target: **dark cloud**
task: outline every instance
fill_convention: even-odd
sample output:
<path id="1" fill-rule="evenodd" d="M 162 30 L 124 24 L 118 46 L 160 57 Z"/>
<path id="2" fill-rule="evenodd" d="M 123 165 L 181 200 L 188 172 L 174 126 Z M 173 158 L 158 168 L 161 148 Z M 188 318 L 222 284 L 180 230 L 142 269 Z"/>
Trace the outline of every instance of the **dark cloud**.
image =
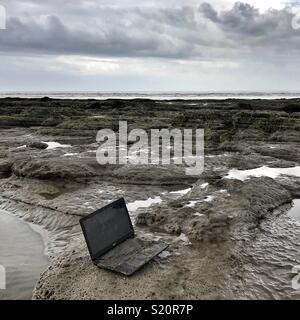
<path id="1" fill-rule="evenodd" d="M 197 7 L 187 6 L 170 8 L 140 7 L 135 6 L 123 7 L 100 6 L 102 2 L 81 0 L 76 2 L 68 0 L 63 2 L 56 0 L 50 1 L 20 0 L 7 2 L 10 13 L 6 32 L 0 32 L 0 52 L 26 52 L 49 54 L 65 54 L 122 57 L 153 57 L 177 59 L 200 58 L 236 57 L 237 55 L 254 54 L 263 51 L 268 54 L 271 50 L 273 54 L 285 52 L 299 54 L 300 44 L 300 31 L 293 30 L 291 24 L 293 16 L 287 9 L 279 10 L 272 10 L 262 13 L 254 7 L 245 3 L 237 3 L 229 10 L 221 11 L 206 2 Z M 14 12 L 18 12 L 15 17 Z"/>
<path id="2" fill-rule="evenodd" d="M 203 13 L 205 17 L 214 22 L 219 22 L 220 19 L 219 18 L 218 13 L 213 7 L 211 4 L 205 2 L 205 3 L 202 4 L 201 3 L 199 11 Z"/>
<path id="3" fill-rule="evenodd" d="M 191 54 L 191 44 L 185 40 L 183 31 L 195 27 L 193 23 L 193 11 L 189 8 L 183 8 L 175 10 L 160 10 L 142 11 L 136 8 L 125 10 L 105 8 L 97 13 L 93 13 L 89 16 L 82 16 L 80 21 L 74 21 L 65 17 L 49 16 L 39 19 L 23 19 L 16 17 L 9 18 L 7 22 L 7 31 L 0 33 L 0 51 L 20 51 L 53 54 L 78 54 L 129 57 L 159 57 L 182 58 Z"/>
<path id="4" fill-rule="evenodd" d="M 215 23 L 225 32 L 236 33 L 249 37 L 258 37 L 281 36 L 284 34 L 288 36 L 293 36 L 297 35 L 292 28 L 291 22 L 293 17 L 292 13 L 285 9 L 279 10 L 275 10 L 271 9 L 266 12 L 262 13 L 256 8 L 246 3 L 236 2 L 231 10 L 218 12 L 208 3 L 204 3 L 200 6 L 200 10 L 206 18 Z"/>
<path id="5" fill-rule="evenodd" d="M 38 52 L 52 54 L 73 54 L 108 55 L 119 56 L 136 54 L 140 55 L 150 49 L 154 52 L 156 45 L 149 37 L 145 40 L 133 41 L 133 39 L 128 37 L 125 32 L 117 32 L 114 30 L 99 30 L 99 32 L 93 32 L 82 29 L 71 29 L 67 26 L 63 24 L 61 20 L 55 16 L 49 16 L 43 24 L 39 24 L 33 21 L 27 22 L 26 23 L 16 18 L 10 19 L 7 24 L 7 32 L 0 34 L 0 49 L 8 51 L 13 50 L 17 50 L 29 52 Z"/>

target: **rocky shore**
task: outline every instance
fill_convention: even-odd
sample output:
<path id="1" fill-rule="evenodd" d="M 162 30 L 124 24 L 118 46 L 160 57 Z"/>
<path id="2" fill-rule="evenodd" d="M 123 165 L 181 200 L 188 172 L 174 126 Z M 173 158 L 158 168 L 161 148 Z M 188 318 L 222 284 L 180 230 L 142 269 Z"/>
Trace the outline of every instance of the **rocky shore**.
<path id="1" fill-rule="evenodd" d="M 50 265 L 41 276 L 33 293 L 33 299 L 227 299 L 300 299 L 299 293 L 292 288 L 293 267 L 300 264 L 300 224 L 286 215 L 294 199 L 300 198 L 300 99 L 288 100 L 159 101 L 143 100 L 53 100 L 46 97 L 42 99 L 0 99 L 0 208 L 15 214 L 26 221 L 43 226 L 48 232 L 47 250 L 50 258 Z M 183 166 L 148 166 L 128 165 L 100 166 L 96 160 L 96 132 L 101 129 L 117 129 L 120 120 L 128 121 L 129 129 L 138 128 L 148 130 L 156 128 L 205 128 L 205 172 L 200 176 L 187 176 Z M 150 239 L 162 239 L 170 244 L 169 249 L 134 276 L 127 278 L 93 267 L 79 225 L 79 218 L 120 197 L 125 197 L 139 237 Z M 240 171 L 270 168 L 284 174 L 266 170 L 246 179 L 239 177 Z"/>

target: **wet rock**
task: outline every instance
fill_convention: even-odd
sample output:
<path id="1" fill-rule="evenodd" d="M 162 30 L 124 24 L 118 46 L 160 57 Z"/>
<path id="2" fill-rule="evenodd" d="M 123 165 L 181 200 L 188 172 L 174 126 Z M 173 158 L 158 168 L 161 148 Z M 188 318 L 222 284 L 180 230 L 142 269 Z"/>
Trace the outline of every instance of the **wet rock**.
<path id="1" fill-rule="evenodd" d="M 0 148 L 0 159 L 3 159 L 7 157 L 9 153 L 8 152 L 6 149 Z"/>
<path id="2" fill-rule="evenodd" d="M 211 183 L 216 181 L 222 178 L 222 172 L 217 170 L 206 170 L 201 176 L 201 180 L 198 180 L 200 181 L 196 183 L 196 187 L 197 185 L 201 187 L 202 183 L 207 182 L 207 183 Z"/>
<path id="3" fill-rule="evenodd" d="M 246 129 L 242 130 L 242 129 L 237 131 L 239 132 L 236 134 L 236 138 L 239 140 L 246 140 L 244 139 L 251 140 L 265 140 L 268 136 L 267 134 L 260 130 L 254 129 Z"/>
<path id="4" fill-rule="evenodd" d="M 229 227 L 234 224 L 240 222 L 255 223 L 271 214 L 277 208 L 292 201 L 292 194 L 271 178 L 252 178 L 244 182 L 233 180 L 223 179 L 204 188 L 202 178 L 181 201 L 194 201 L 195 205 L 191 207 L 186 206 L 182 208 L 178 207 L 174 201 L 143 213 L 139 215 L 136 222 L 141 225 L 146 225 L 154 230 L 165 232 L 172 234 L 176 233 L 177 229 L 184 233 L 192 240 L 199 241 L 203 240 L 216 241 L 223 241 L 229 237 Z"/>
<path id="5" fill-rule="evenodd" d="M 295 143 L 293 144 L 282 144 L 278 145 L 275 147 L 271 148 L 268 146 L 261 146 L 253 147 L 254 150 L 259 153 L 265 156 L 270 156 L 274 158 L 282 159 L 288 161 L 300 162 L 300 145 Z M 299 133 L 298 135 L 298 142 L 299 140 Z"/>
<path id="6" fill-rule="evenodd" d="M 6 160 L 0 159 L 0 178 L 7 177 L 11 174 L 12 170 L 12 161 L 10 160 Z"/>
<path id="7" fill-rule="evenodd" d="M 293 177 L 291 177 L 287 179 L 285 178 L 281 179 L 278 181 L 285 189 L 289 190 L 289 191 L 294 199 L 300 199 L 300 183 L 299 178 Z"/>
<path id="8" fill-rule="evenodd" d="M 230 167 L 242 170 L 254 169 L 260 167 L 262 164 L 267 162 L 267 161 L 271 159 L 266 157 L 262 157 L 258 154 L 252 153 L 248 155 L 237 155 L 231 158 Z"/>
<path id="9" fill-rule="evenodd" d="M 294 142 L 298 143 L 299 141 L 299 131 L 295 130 L 287 130 L 283 131 L 280 131 L 276 132 L 271 136 L 271 140 L 280 142 L 284 142 L 288 141 L 290 142 Z"/>
<path id="10" fill-rule="evenodd" d="M 190 184 L 197 181 L 198 177 L 188 176 L 185 173 L 185 168 L 178 166 L 150 166 L 148 165 L 144 166 L 140 166 L 129 165 L 118 168 L 111 173 L 111 177 L 115 179 L 119 182 L 133 183 L 138 184 L 148 184 L 169 185 Z"/>
<path id="11" fill-rule="evenodd" d="M 28 142 L 26 146 L 29 148 L 41 149 L 44 150 L 42 149 L 47 149 L 48 145 L 48 144 L 41 141 L 31 141 L 29 142 Z"/>
<path id="12" fill-rule="evenodd" d="M 19 159 L 15 161 L 12 167 L 13 173 L 17 176 L 30 178 L 45 179 L 65 179 L 80 178 L 91 177 L 96 175 L 95 171 L 89 166 L 79 160 L 71 160 L 59 158 L 47 159 L 36 159 L 31 158 L 24 160 Z"/>
<path id="13" fill-rule="evenodd" d="M 1 159 L 0 162 L 0 172 L 6 172 L 11 171 L 12 163 L 12 161 L 10 160 L 5 160 Z"/>
<path id="14" fill-rule="evenodd" d="M 249 212 L 253 213 L 255 218 L 263 218 L 269 214 L 272 214 L 273 211 L 283 205 L 292 201 L 292 197 L 289 191 L 284 188 L 278 183 L 272 179 L 266 177 L 264 178 L 252 178 L 245 182 L 241 190 L 241 196 L 248 202 L 246 208 Z"/>
<path id="15" fill-rule="evenodd" d="M 46 96 L 40 99 L 42 102 L 47 102 L 51 101 L 51 98 L 50 98 Z"/>

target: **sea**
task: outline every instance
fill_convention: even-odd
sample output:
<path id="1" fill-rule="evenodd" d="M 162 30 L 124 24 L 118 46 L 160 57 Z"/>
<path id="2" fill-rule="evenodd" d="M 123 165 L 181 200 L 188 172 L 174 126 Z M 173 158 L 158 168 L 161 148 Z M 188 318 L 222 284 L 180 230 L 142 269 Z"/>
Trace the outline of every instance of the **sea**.
<path id="1" fill-rule="evenodd" d="M 300 92 L 175 92 L 112 92 L 79 92 L 81 91 L 74 92 L 54 91 L 56 92 L 46 91 L 44 92 L 0 92 L 0 98 L 4 98 L 9 97 L 14 98 L 40 98 L 47 97 L 55 99 L 93 99 L 97 100 L 116 99 L 142 99 L 165 100 L 206 100 L 211 99 L 215 100 L 230 99 L 293 99 L 300 98 Z"/>

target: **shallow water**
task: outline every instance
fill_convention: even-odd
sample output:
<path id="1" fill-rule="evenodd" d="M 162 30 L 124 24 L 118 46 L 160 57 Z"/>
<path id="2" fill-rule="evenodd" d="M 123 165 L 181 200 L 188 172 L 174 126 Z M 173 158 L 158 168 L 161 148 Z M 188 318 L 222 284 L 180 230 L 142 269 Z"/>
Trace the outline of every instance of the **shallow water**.
<path id="1" fill-rule="evenodd" d="M 61 144 L 57 142 L 52 142 L 54 141 L 47 142 L 43 141 L 43 143 L 46 143 L 48 145 L 47 150 L 53 150 L 59 148 L 67 148 L 71 147 L 71 145 Z"/>
<path id="2" fill-rule="evenodd" d="M 151 197 L 146 200 L 138 200 L 127 204 L 128 211 L 133 215 L 135 215 L 135 211 L 141 208 L 148 208 L 153 205 L 156 204 L 160 204 L 164 201 L 163 200 L 160 195 L 155 197 Z M 191 187 L 187 189 L 175 191 L 171 191 L 170 190 L 169 195 L 174 197 L 176 198 L 184 195 L 191 191 Z M 163 195 L 166 195 L 167 192 L 164 192 Z"/>
<path id="3" fill-rule="evenodd" d="M 40 234 L 33 230 L 30 225 L 22 221 L 16 217 L 0 209 L 0 265 L 4 266 L 6 270 L 6 290 L 0 290 L 0 300 L 4 300 L 11 299 L 16 300 L 31 299 L 33 290 L 40 274 L 47 268 L 48 260 L 44 253 L 45 248 L 43 240 Z"/>
<path id="4" fill-rule="evenodd" d="M 290 210 L 288 214 L 291 217 L 299 221 L 300 221 L 300 199 L 297 199 L 293 201 L 293 206 Z"/>
<path id="5" fill-rule="evenodd" d="M 136 210 L 140 208 L 147 208 L 151 206 L 153 204 L 160 204 L 162 201 L 161 197 L 157 196 L 159 197 L 151 198 L 150 198 L 146 200 L 140 200 L 132 202 L 127 204 L 128 211 L 133 212 Z"/>
<path id="6" fill-rule="evenodd" d="M 187 189 L 176 191 L 175 191 L 170 192 L 170 194 L 181 196 L 183 196 L 189 193 L 192 189 L 193 188 L 189 188 Z"/>
<path id="7" fill-rule="evenodd" d="M 225 178 L 230 179 L 235 179 L 239 180 L 244 181 L 251 177 L 267 177 L 274 178 L 274 179 L 280 176 L 281 175 L 286 175 L 291 176 L 300 177 L 300 166 L 293 167 L 287 168 L 272 168 L 265 166 L 259 168 L 247 170 L 242 170 L 232 169 L 229 173 Z"/>

